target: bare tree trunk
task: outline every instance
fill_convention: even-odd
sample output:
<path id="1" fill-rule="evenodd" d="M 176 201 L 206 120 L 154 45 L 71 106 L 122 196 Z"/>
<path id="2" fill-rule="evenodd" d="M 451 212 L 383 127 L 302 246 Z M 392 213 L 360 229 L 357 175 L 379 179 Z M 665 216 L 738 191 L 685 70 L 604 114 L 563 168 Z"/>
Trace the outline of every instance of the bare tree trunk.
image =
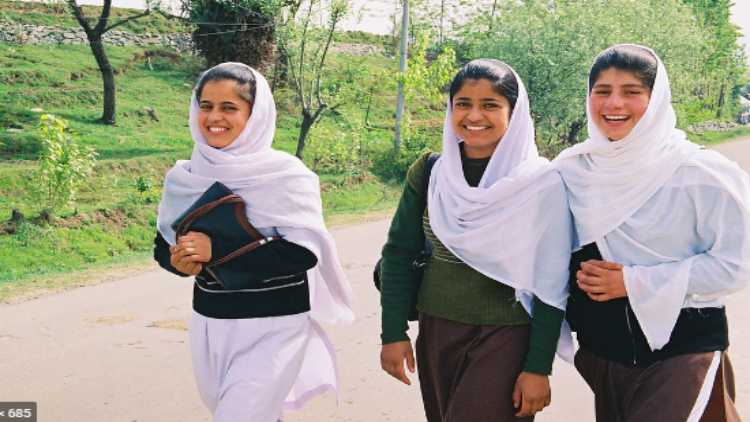
<path id="1" fill-rule="evenodd" d="M 445 4 L 445 0 L 441 0 L 440 22 L 439 38 L 439 42 L 442 47 L 444 40 L 443 30 L 444 32 L 444 20 Z"/>
<path id="2" fill-rule="evenodd" d="M 725 100 L 725 90 L 726 84 L 724 81 L 721 85 L 719 96 L 717 102 L 717 107 L 715 117 L 719 118 L 721 115 Z"/>
<path id="3" fill-rule="evenodd" d="M 98 65 L 98 67 L 102 75 L 103 85 L 103 112 L 101 120 L 104 124 L 114 125 L 116 122 L 116 91 L 114 71 L 106 55 L 101 38 L 96 39 L 89 39 L 89 45 Z"/>
<path id="4" fill-rule="evenodd" d="M 308 111 L 306 109 L 303 113 L 303 118 L 300 129 L 295 156 L 302 160 L 303 156 L 303 151 L 305 146 L 306 140 L 312 127 L 315 122 L 315 117 Z"/>
<path id="5" fill-rule="evenodd" d="M 81 7 L 77 4 L 76 0 L 67 0 L 68 5 L 73 15 L 86 34 L 90 47 L 102 75 L 103 85 L 103 112 L 101 120 L 104 124 L 115 125 L 116 107 L 116 89 L 115 84 L 114 71 L 108 59 L 103 45 L 102 36 L 109 31 L 132 20 L 138 19 L 151 13 L 150 8 L 144 11 L 120 20 L 108 26 L 112 0 L 104 0 L 102 11 L 97 21 L 95 26 L 91 26 Z"/>
<path id="6" fill-rule="evenodd" d="M 491 12 L 490 17 L 490 22 L 489 26 L 488 31 L 491 31 L 493 29 L 496 11 L 497 4 L 497 0 L 494 0 L 493 3 Z"/>
<path id="7" fill-rule="evenodd" d="M 402 22 L 401 31 L 400 59 L 399 66 L 399 75 L 396 116 L 395 127 L 394 146 L 393 150 L 394 154 L 398 154 L 401 143 L 402 127 L 401 127 L 404 110 L 405 95 L 404 92 L 404 80 L 407 64 L 407 57 L 409 26 L 409 0 L 403 0 Z"/>

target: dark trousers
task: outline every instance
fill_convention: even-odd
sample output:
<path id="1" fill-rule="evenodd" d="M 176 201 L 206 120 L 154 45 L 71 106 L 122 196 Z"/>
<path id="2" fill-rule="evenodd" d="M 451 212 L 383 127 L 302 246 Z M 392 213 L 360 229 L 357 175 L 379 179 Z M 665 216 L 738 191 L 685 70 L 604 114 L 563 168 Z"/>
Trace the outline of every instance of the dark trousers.
<path id="1" fill-rule="evenodd" d="M 512 395 L 516 380 L 522 369 L 528 346 L 530 327 L 526 325 L 520 326 L 488 326 L 465 324 L 427 315 L 421 313 L 419 321 L 419 334 L 416 344 L 416 354 L 420 384 L 427 422 L 532 422 L 534 417 L 519 418 L 514 415 L 518 411 L 513 406 Z"/>
<path id="2" fill-rule="evenodd" d="M 602 358 L 580 348 L 575 357 L 575 365 L 579 372 L 595 394 L 596 418 L 597 422 L 685 422 L 691 413 L 704 383 L 715 352 L 697 353 L 680 355 L 660 361 L 644 368 L 625 365 Z M 726 353 L 722 353 L 721 360 L 711 387 L 710 398 L 698 422 L 740 422 L 734 403 L 734 378 L 731 364 Z"/>

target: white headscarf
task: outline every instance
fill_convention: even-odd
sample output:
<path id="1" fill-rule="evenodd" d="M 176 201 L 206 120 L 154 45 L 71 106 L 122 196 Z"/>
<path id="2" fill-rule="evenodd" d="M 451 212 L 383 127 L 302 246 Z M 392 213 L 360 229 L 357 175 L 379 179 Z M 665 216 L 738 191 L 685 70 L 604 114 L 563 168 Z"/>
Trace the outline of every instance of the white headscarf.
<path id="1" fill-rule="evenodd" d="M 580 244 L 584 245 L 597 240 L 621 224 L 638 209 L 674 174 L 675 170 L 701 148 L 688 141 L 684 133 L 676 128 L 676 116 L 671 104 L 671 92 L 665 67 L 654 51 L 646 47 L 635 45 L 654 55 L 658 63 L 657 73 L 647 110 L 640 120 L 626 137 L 616 142 L 610 141 L 597 127 L 592 118 L 590 96 L 587 95 L 588 139 L 563 151 L 555 160 L 555 164 L 562 174 L 569 191 L 570 206 L 574 216 Z"/>
<path id="2" fill-rule="evenodd" d="M 624 264 L 623 275 L 629 302 L 652 350 L 657 350 L 667 344 L 683 307 L 722 307 L 721 298 L 745 286 L 750 280 L 750 179 L 739 166 L 713 151 L 704 150 L 686 140 L 684 133 L 675 128 L 676 120 L 665 66 L 653 51 L 643 46 L 636 46 L 653 54 L 659 64 L 647 111 L 625 138 L 615 142 L 609 141 L 593 123 L 589 101 L 588 106 L 589 139 L 562 152 L 553 163 L 559 170 L 567 187 L 580 245 L 595 242 L 605 260 Z"/>
<path id="3" fill-rule="evenodd" d="M 339 262 L 334 242 L 323 221 L 318 177 L 297 158 L 271 148 L 275 132 L 276 118 L 275 104 L 267 81 L 260 73 L 248 67 L 255 77 L 256 89 L 251 115 L 240 135 L 227 147 L 219 149 L 209 146 L 200 131 L 198 122 L 199 104 L 195 91 L 191 99 L 189 125 L 195 144 L 190 161 L 181 160 L 167 173 L 157 221 L 158 230 L 169 243 L 175 244 L 175 234 L 170 225 L 215 182 L 219 181 L 245 200 L 248 219 L 258 228 L 274 228 L 286 239 L 310 249 L 318 258 L 318 265 L 308 272 L 313 317 L 329 322 L 350 321 L 354 318 L 351 308 L 352 293 Z"/>
<path id="4" fill-rule="evenodd" d="M 533 122 L 530 115 L 528 97 L 521 79 L 513 72 L 518 85 L 518 96 L 507 131 L 498 144 L 477 187 L 469 186 L 464 176 L 458 138 L 452 127 L 452 104 L 448 102 L 443 135 L 443 153 L 436 163 L 431 175 L 428 194 L 428 209 L 431 228 L 439 240 L 455 255 L 468 265 L 483 274 L 515 289 L 516 295 L 530 314 L 533 295 L 553 307 L 564 310 L 567 297 L 568 270 L 571 248 L 572 225 L 564 187 L 558 174 L 552 170 L 547 160 L 539 156 L 535 143 Z"/>

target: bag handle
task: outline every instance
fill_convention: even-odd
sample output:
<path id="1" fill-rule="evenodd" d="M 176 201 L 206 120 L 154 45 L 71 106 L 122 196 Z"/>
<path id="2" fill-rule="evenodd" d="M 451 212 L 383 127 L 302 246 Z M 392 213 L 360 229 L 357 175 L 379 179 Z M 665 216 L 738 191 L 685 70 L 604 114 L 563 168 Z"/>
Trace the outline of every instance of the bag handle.
<path id="1" fill-rule="evenodd" d="M 178 237 L 185 234 L 188 230 L 189 227 L 195 220 L 211 211 L 220 205 L 227 203 L 239 203 L 244 204 L 242 198 L 234 194 L 230 194 L 219 199 L 208 203 L 198 208 L 187 215 L 180 223 L 177 228 L 176 233 Z"/>
<path id="2" fill-rule="evenodd" d="M 266 244 L 271 242 L 280 240 L 281 238 L 277 236 L 267 237 L 255 241 L 246 245 L 207 265 L 208 268 L 212 268 L 223 264 L 240 256 L 248 253 Z"/>

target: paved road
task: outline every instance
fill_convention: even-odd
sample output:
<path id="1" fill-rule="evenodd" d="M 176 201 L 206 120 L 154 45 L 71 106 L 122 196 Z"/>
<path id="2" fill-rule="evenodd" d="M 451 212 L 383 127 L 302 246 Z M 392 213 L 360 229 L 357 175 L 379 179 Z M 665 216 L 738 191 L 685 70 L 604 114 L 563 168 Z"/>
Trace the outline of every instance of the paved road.
<path id="1" fill-rule="evenodd" d="M 38 401 L 41 422 L 208 422 L 210 418 L 200 402 L 193 381 L 186 342 L 185 320 L 190 311 L 191 284 L 187 281 L 155 269 L 135 277 L 70 291 L 18 304 L 0 306 L 0 401 Z M 335 229 L 334 233 L 346 271 L 356 291 L 358 320 L 352 326 L 332 327 L 329 331 L 339 352 L 341 371 L 341 395 L 339 403 L 330 395 L 317 398 L 302 411 L 286 414 L 286 422 L 407 422 L 424 420 L 417 385 L 406 387 L 392 380 L 379 369 L 379 320 L 378 297 L 370 282 L 371 266 L 383 242 L 388 221 Z M 537 417 L 537 422 L 593 422 L 592 395 L 570 366 L 557 360 L 553 378 L 553 404 Z M 738 404 L 741 414 L 750 416 L 750 383 L 742 382 L 750 377 L 750 340 L 740 332 L 742 328 L 750 326 L 750 289 L 729 299 L 728 305 L 731 321 L 731 353 L 738 381 Z M 722 145 L 716 148 L 750 169 L 750 144 L 750 139 Z"/>

